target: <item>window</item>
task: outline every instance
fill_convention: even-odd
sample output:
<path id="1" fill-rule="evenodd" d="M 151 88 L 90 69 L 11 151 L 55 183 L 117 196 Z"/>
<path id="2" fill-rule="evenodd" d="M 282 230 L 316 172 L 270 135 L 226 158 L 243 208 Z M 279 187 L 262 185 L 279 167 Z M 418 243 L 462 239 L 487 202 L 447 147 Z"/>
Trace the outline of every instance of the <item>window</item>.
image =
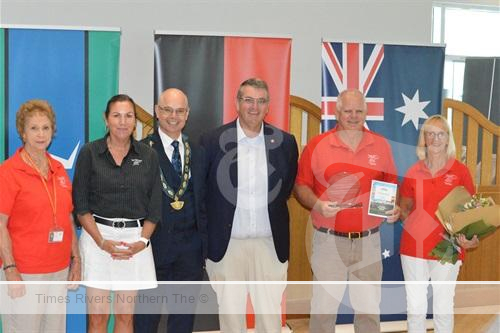
<path id="1" fill-rule="evenodd" d="M 444 97 L 452 98 L 458 100 L 462 100 L 465 63 L 465 58 L 470 56 L 487 57 L 496 57 L 500 56 L 500 43 L 498 43 L 498 38 L 500 31 L 500 7 L 454 5 L 437 3 L 433 8 L 433 43 L 446 44 L 446 53 L 444 75 Z"/>

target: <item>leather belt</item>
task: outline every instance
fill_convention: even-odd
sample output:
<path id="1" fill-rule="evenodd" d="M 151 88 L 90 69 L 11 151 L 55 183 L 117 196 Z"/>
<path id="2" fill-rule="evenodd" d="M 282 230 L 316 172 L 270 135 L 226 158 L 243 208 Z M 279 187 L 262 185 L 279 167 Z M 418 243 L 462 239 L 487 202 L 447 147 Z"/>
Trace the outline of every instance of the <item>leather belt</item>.
<path id="1" fill-rule="evenodd" d="M 94 218 L 95 222 L 101 224 L 109 226 L 116 228 L 129 228 L 141 226 L 142 227 L 144 223 L 144 218 L 132 220 L 133 219 L 110 219 L 104 218 L 94 215 Z"/>
<path id="2" fill-rule="evenodd" d="M 336 231 L 333 229 L 322 227 L 317 227 L 313 225 L 316 230 L 320 232 L 321 232 L 351 239 L 357 239 L 368 236 L 375 233 L 379 231 L 379 227 L 375 227 L 375 228 L 360 232 L 342 232 Z"/>

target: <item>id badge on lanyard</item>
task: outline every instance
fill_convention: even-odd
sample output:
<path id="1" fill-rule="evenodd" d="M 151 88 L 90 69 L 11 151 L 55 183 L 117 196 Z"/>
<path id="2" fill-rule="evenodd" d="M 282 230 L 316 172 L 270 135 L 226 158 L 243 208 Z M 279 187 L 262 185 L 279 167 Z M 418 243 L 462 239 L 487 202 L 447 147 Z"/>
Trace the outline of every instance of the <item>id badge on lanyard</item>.
<path id="1" fill-rule="evenodd" d="M 49 231 L 48 243 L 59 243 L 63 241 L 64 234 L 64 230 L 60 227 L 56 225 Z"/>
<path id="2" fill-rule="evenodd" d="M 57 191 L 55 181 L 55 175 L 52 175 L 52 187 L 53 197 L 52 197 L 48 187 L 47 182 L 44 178 L 42 173 L 33 161 L 29 153 L 24 150 L 23 151 L 25 154 L 26 158 L 31 166 L 36 170 L 40 177 L 40 179 L 46 191 L 49 201 L 53 215 L 53 225 L 49 231 L 48 238 L 48 243 L 59 243 L 63 242 L 64 235 L 64 231 L 57 223 Z M 48 164 L 50 169 L 52 169 L 51 163 L 49 159 Z"/>

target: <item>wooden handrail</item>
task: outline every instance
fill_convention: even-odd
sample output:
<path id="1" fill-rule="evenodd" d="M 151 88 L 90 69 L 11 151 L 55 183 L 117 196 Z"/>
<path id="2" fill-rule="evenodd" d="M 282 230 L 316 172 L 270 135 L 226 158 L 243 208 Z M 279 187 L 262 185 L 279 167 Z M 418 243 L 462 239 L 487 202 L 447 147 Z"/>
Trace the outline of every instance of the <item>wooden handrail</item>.
<path id="1" fill-rule="evenodd" d="M 471 105 L 467 103 L 447 98 L 443 102 L 443 111 L 446 112 L 450 108 L 457 110 L 459 110 L 463 113 L 477 121 L 479 125 L 495 135 L 500 136 L 500 126 L 495 125 L 494 123 L 490 121 L 477 109 Z"/>
<path id="2" fill-rule="evenodd" d="M 144 138 L 148 135 L 153 132 L 154 128 L 154 119 L 152 115 L 143 109 L 140 105 L 136 104 L 136 110 L 137 120 L 142 123 L 142 138 Z M 139 139 L 141 138 L 136 138 Z"/>
<path id="3" fill-rule="evenodd" d="M 309 114 L 315 117 L 316 119 L 321 120 L 321 108 L 319 107 L 315 104 L 301 97 L 292 95 L 290 97 L 290 103 L 292 106 L 296 106 L 301 109 L 303 110 L 307 110 Z"/>
<path id="4" fill-rule="evenodd" d="M 451 99 L 445 99 L 443 103 L 443 116 L 448 117 L 448 110 L 452 109 L 452 130 L 456 145 L 456 158 L 463 161 L 464 155 L 462 151 L 464 136 L 465 131 L 466 144 L 465 162 L 478 187 L 478 192 L 489 193 L 494 193 L 499 191 L 491 191 L 490 186 L 500 186 L 500 159 L 498 156 L 500 153 L 500 127 L 487 119 L 481 112 L 474 107 L 464 102 Z M 481 164 L 480 172 L 477 172 L 479 151 L 482 152 L 480 160 Z M 493 154 L 498 155 L 494 164 L 493 160 Z M 494 143 L 497 145 L 497 151 L 493 152 Z M 479 141 L 480 128 L 483 138 Z"/>
<path id="5" fill-rule="evenodd" d="M 153 127 L 154 123 L 154 120 L 152 115 L 143 109 L 140 105 L 136 104 L 136 106 L 137 120 L 144 124 L 145 125 Z"/>

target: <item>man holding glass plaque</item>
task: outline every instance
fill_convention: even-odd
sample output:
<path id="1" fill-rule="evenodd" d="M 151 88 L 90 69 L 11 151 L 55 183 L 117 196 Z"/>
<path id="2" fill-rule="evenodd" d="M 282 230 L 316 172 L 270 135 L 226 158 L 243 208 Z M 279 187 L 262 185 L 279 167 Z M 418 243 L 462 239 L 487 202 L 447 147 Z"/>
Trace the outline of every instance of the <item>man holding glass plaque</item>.
<path id="1" fill-rule="evenodd" d="M 372 179 L 393 183 L 397 183 L 397 173 L 390 146 L 386 139 L 364 127 L 367 114 L 367 107 L 364 95 L 358 90 L 350 89 L 339 93 L 336 105 L 337 127 L 312 139 L 305 148 L 301 156 L 295 186 L 295 194 L 299 201 L 311 211 L 312 222 L 315 229 L 311 259 L 311 265 L 315 281 L 381 281 L 382 269 L 379 227 L 384 218 L 368 215 L 368 206 Z M 346 288 L 345 284 L 318 284 L 313 286 L 313 294 L 311 306 L 310 332 L 334 332 L 337 312 Z M 355 332 L 380 332 L 379 308 L 381 295 L 380 285 L 354 284 L 349 286 L 350 300 L 355 313 L 354 324 Z M 399 206 L 387 213 L 387 222 L 396 222 L 399 217 Z"/>

